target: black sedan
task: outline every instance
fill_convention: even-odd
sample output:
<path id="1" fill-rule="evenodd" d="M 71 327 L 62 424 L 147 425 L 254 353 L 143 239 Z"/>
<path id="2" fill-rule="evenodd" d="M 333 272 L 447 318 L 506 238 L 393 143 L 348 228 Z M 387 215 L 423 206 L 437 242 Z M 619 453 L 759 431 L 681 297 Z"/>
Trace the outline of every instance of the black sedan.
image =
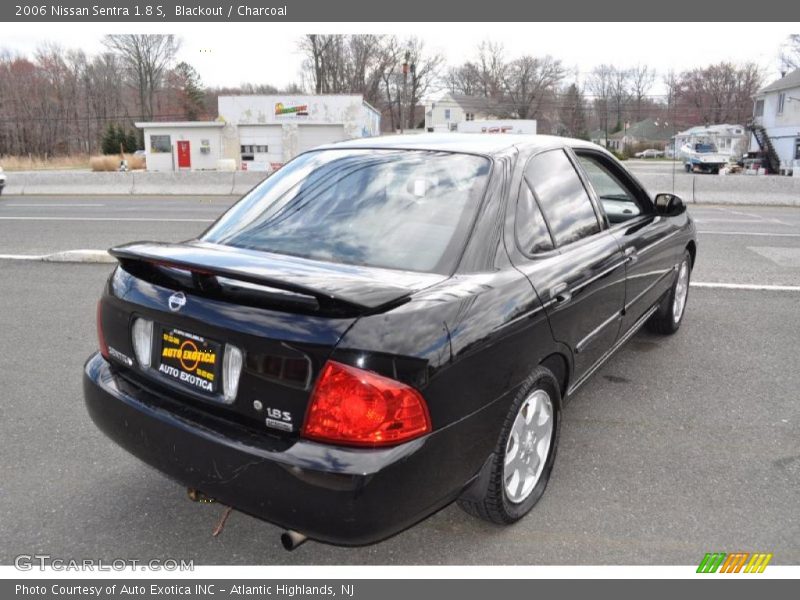
<path id="1" fill-rule="evenodd" d="M 120 263 L 109 279 L 96 311 L 100 351 L 87 361 L 84 374 L 85 399 L 92 419 L 116 443 L 190 489 L 284 528 L 283 544 L 291 549 L 307 538 L 343 545 L 369 544 L 391 536 L 456 500 L 469 514 L 506 525 L 523 518 L 541 497 L 553 470 L 564 402 L 643 324 L 662 334 L 673 334 L 682 322 L 696 250 L 695 227 L 680 198 L 666 193 L 653 197 L 606 150 L 583 141 L 544 136 L 453 134 L 355 140 L 305 152 L 251 191 L 197 239 L 178 244 L 138 242 L 110 250 Z"/>

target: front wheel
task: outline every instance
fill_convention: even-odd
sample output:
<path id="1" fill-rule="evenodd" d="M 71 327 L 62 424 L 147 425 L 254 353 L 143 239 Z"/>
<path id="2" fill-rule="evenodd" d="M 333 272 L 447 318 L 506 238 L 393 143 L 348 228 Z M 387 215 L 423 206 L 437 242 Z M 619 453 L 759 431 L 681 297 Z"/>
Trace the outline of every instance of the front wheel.
<path id="1" fill-rule="evenodd" d="M 656 311 L 648 322 L 649 328 L 656 333 L 667 334 L 673 334 L 678 330 L 682 321 L 688 296 L 691 273 L 691 257 L 689 251 L 685 249 L 675 281 L 670 291 L 664 298 Z"/>
<path id="2" fill-rule="evenodd" d="M 550 477 L 555 458 L 560 428 L 560 414 L 561 396 L 558 381 L 550 370 L 540 366 L 528 378 L 513 403 L 506 418 L 494 453 L 491 460 L 489 476 L 478 480 L 477 487 L 470 490 L 469 497 L 459 498 L 458 505 L 469 514 L 497 524 L 511 524 L 521 519 L 529 512 L 542 496 Z"/>

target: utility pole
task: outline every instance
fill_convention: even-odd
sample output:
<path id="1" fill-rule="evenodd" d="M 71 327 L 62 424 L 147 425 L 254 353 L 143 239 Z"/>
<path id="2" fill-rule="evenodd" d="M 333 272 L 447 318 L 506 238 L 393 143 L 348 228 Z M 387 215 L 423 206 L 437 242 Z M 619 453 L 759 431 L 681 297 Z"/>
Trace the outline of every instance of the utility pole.
<path id="1" fill-rule="evenodd" d="M 409 69 L 409 64 L 410 52 L 406 50 L 405 55 L 405 59 L 402 65 L 403 81 L 403 86 L 402 93 L 400 101 L 399 113 L 400 119 L 400 132 L 403 133 L 404 131 L 403 108 L 403 104 L 406 99 L 407 84 L 407 80 Z"/>

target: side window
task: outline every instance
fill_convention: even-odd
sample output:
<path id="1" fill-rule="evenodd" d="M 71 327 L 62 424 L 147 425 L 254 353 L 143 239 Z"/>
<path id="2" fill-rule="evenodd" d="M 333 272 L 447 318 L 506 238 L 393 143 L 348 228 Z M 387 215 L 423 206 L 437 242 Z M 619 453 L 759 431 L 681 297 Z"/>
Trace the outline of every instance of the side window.
<path id="1" fill-rule="evenodd" d="M 569 158 L 563 150 L 554 150 L 541 153 L 533 158 L 528 164 L 525 171 L 525 178 L 533 190 L 552 233 L 556 246 L 560 247 L 600 231 L 600 225 L 590 198 Z"/>
<path id="2" fill-rule="evenodd" d="M 579 161 L 598 197 L 611 224 L 623 222 L 641 215 L 643 212 L 634 194 L 600 159 L 590 155 L 578 155 Z"/>
<path id="3" fill-rule="evenodd" d="M 554 244 L 539 206 L 527 182 L 523 181 L 518 199 L 515 223 L 517 242 L 524 252 L 531 254 L 548 251 L 554 249 Z"/>

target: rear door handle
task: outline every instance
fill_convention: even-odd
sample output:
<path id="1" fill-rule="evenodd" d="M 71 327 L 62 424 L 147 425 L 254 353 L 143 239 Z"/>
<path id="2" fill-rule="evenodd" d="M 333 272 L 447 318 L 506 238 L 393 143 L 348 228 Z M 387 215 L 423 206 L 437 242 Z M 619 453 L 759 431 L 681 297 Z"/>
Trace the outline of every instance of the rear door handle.
<path id="1" fill-rule="evenodd" d="M 562 304 L 567 302 L 572 299 L 572 294 L 569 290 L 566 282 L 562 282 L 554 286 L 550 289 L 550 295 L 555 304 Z"/>
<path id="2" fill-rule="evenodd" d="M 628 262 L 635 262 L 638 258 L 638 253 L 636 248 L 632 246 L 624 248 L 624 256 Z"/>

